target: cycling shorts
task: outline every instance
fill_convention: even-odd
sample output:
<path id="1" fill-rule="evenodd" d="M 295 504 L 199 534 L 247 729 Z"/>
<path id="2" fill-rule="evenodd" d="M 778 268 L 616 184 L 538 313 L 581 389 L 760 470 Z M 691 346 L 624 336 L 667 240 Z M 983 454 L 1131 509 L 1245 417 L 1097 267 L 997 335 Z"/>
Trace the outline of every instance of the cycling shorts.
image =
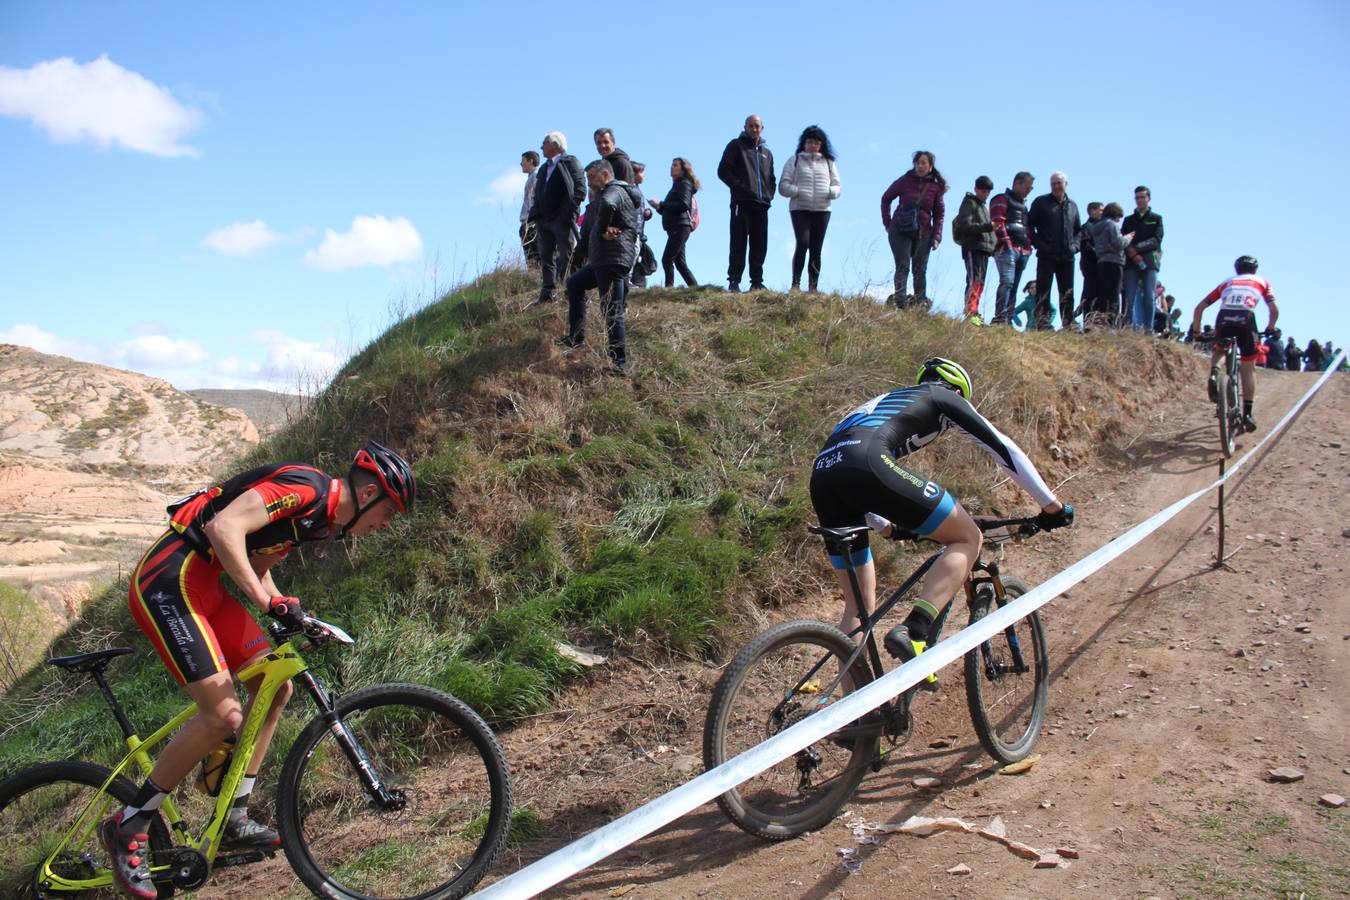
<path id="1" fill-rule="evenodd" d="M 261 627 L 241 603 L 227 591 L 221 579 L 224 570 L 217 561 L 198 552 L 174 531 L 167 531 L 144 556 L 133 573 L 129 593 L 130 612 L 174 677 L 184 685 L 223 671 L 234 672 L 270 645 Z"/>
<path id="2" fill-rule="evenodd" d="M 899 528 L 925 537 L 937 529 L 956 506 L 956 500 L 940 485 L 900 464 L 890 453 L 883 441 L 875 440 L 875 429 L 865 429 L 858 438 L 849 431 L 838 433 L 816 458 L 810 482 L 810 496 L 820 524 L 828 528 L 863 526 L 868 511 L 890 520 Z M 864 533 L 862 546 L 852 554 L 855 565 L 870 561 L 871 555 Z M 845 569 L 844 557 L 830 554 L 835 569 Z"/>
<path id="3" fill-rule="evenodd" d="M 1248 310 L 1221 310 L 1216 321 L 1215 340 L 1233 339 L 1239 348 L 1242 361 L 1257 360 L 1259 339 L 1255 314 Z"/>

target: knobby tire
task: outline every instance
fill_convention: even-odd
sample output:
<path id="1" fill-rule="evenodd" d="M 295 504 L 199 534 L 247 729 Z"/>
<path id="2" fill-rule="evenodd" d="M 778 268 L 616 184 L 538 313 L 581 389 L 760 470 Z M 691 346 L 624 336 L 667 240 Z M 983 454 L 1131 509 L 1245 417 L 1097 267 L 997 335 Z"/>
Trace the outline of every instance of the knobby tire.
<path id="1" fill-rule="evenodd" d="M 287 857 L 303 883 L 320 896 L 336 898 L 461 898 L 485 875 L 507 840 L 512 810 L 512 785 L 503 750 L 489 727 L 471 708 L 449 694 L 419 685 L 401 684 L 369 687 L 339 698 L 335 710 L 387 787 L 403 794 L 407 804 L 401 809 L 379 809 L 365 793 L 363 782 L 336 740 L 333 726 L 320 715 L 307 725 L 288 754 L 277 784 L 278 825 Z"/>
<path id="2" fill-rule="evenodd" d="M 967 700 L 971 717 L 982 746 L 995 759 L 1006 764 L 1019 761 L 1029 755 L 1039 736 L 1047 708 L 1049 668 L 1045 639 L 1039 616 L 1034 612 L 967 653 L 964 659 Z M 971 606 L 970 624 L 975 623 L 990 613 L 994 598 L 993 586 L 985 584 L 977 590 Z M 1002 577 L 1006 598 L 1010 600 L 1025 594 L 1028 588 L 1019 578 Z M 1030 670 L 1020 674 L 1014 671 L 1014 640 L 1019 648 L 1022 662 Z"/>
<path id="3" fill-rule="evenodd" d="M 98 795 L 111 770 L 103 766 L 77 761 L 57 761 L 26 768 L 0 783 L 0 875 L 0 897 L 29 900 L 40 896 L 34 877 L 42 863 L 69 832 L 90 801 Z M 136 785 L 121 775 L 110 783 L 93 821 L 94 829 L 76 846 L 68 846 L 54 866 L 63 875 L 74 880 L 86 880 L 108 873 L 108 861 L 95 832 L 103 818 L 131 802 L 137 791 Z M 148 831 L 153 865 L 171 846 L 171 840 L 162 819 L 156 814 Z M 79 898 L 113 898 L 117 896 L 111 885 L 103 889 L 80 891 L 44 891 L 46 897 Z M 173 896 L 172 885 L 160 885 L 158 897 Z"/>
<path id="4" fill-rule="evenodd" d="M 1233 399 L 1230 394 L 1232 378 L 1226 366 L 1219 370 L 1217 377 L 1218 401 L 1218 418 L 1221 447 L 1226 458 L 1231 458 L 1235 451 L 1237 429 L 1234 428 Z"/>
<path id="5" fill-rule="evenodd" d="M 705 722 L 703 756 L 706 769 L 711 769 L 806 718 L 826 700 L 831 704 L 845 695 L 841 684 L 828 699 L 822 696 L 856 646 L 841 630 L 815 620 L 783 623 L 759 635 L 733 658 L 716 685 Z M 769 840 L 784 840 L 820 828 L 829 822 L 853 794 L 870 765 L 877 759 L 880 734 L 853 736 L 851 749 L 827 737 L 738 785 L 718 798 L 718 805 L 732 822 L 752 835 Z M 860 655 L 850 670 L 855 689 L 872 681 L 872 673 Z M 823 659 L 823 665 L 807 680 L 807 673 Z"/>

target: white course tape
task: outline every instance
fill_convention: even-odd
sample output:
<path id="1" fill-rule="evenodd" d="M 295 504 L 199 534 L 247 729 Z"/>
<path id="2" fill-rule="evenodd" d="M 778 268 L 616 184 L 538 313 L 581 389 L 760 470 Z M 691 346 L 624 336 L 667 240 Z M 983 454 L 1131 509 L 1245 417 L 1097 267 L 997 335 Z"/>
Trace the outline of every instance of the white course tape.
<path id="1" fill-rule="evenodd" d="M 1194 501 L 1229 479 L 1294 417 L 1334 371 L 1337 361 L 1280 421 L 1219 480 L 1180 499 L 995 612 L 926 650 L 922 655 L 817 712 L 775 736 L 473 895 L 479 898 L 530 898 L 649 834 L 860 717 L 919 682 L 1098 571 L 1142 541 Z"/>

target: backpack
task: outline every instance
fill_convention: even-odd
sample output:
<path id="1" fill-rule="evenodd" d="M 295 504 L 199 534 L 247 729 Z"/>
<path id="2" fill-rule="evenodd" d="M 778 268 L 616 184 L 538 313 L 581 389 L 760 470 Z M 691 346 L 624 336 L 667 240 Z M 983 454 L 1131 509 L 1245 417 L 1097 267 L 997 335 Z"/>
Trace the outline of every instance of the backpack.
<path id="1" fill-rule="evenodd" d="M 698 202 L 696 196 L 691 197 L 690 215 L 691 233 L 697 230 L 700 222 L 700 218 Z"/>

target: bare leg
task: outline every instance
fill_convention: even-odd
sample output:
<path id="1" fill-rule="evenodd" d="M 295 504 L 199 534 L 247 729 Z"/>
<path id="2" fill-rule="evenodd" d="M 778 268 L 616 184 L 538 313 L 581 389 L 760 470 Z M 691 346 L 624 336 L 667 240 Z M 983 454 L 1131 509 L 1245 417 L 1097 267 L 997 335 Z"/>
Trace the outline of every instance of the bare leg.
<path id="1" fill-rule="evenodd" d="M 1254 374 L 1255 364 L 1255 360 L 1244 360 L 1240 362 L 1240 378 L 1244 397 L 1246 401 L 1253 401 L 1255 392 L 1255 379 Z"/>
<path id="2" fill-rule="evenodd" d="M 840 629 L 847 634 L 859 624 L 858 603 L 854 596 L 847 570 L 836 570 L 835 574 L 845 601 L 844 610 L 840 622 Z M 863 595 L 861 599 L 861 607 L 864 613 L 870 614 L 875 606 L 876 575 L 874 562 L 870 559 L 865 564 L 855 567 L 858 583 Z M 841 685 L 846 694 L 855 689 L 851 678 L 846 675 Z"/>
<path id="3" fill-rule="evenodd" d="M 957 504 L 942 523 L 929 537 L 945 545 L 947 549 L 930 570 L 920 592 L 920 598 L 928 603 L 939 612 L 949 603 L 967 578 L 978 555 L 982 544 L 982 534 L 973 520 L 961 505 Z"/>
<path id="4" fill-rule="evenodd" d="M 285 705 L 293 693 L 292 686 L 289 682 L 280 687 L 274 697 L 270 708 L 261 726 L 255 742 L 253 754 L 246 772 L 247 776 L 256 776 L 269 748 L 271 741 Z M 256 698 L 256 693 L 262 682 L 264 676 L 260 675 L 243 683 L 251 694 L 243 718 L 246 720 Z M 252 664 L 252 660 L 244 665 Z M 256 659 L 265 654 L 259 654 Z"/>
<path id="5" fill-rule="evenodd" d="M 208 752 L 227 737 L 238 730 L 244 719 L 239 701 L 229 672 L 218 672 L 204 679 L 186 685 L 186 690 L 198 706 L 198 714 L 187 722 L 175 735 L 159 756 L 150 777 L 155 784 L 167 791 L 172 791 Z"/>

